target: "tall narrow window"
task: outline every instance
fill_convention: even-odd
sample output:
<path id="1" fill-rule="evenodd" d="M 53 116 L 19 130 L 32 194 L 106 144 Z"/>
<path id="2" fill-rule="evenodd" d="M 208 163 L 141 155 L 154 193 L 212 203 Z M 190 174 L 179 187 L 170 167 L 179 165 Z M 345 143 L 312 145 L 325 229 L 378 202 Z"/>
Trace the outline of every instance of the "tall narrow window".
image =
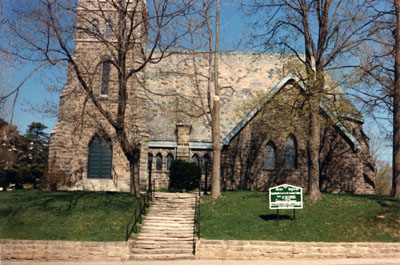
<path id="1" fill-rule="evenodd" d="M 112 36 L 112 26 L 111 22 L 107 21 L 105 23 L 104 35 L 105 37 L 109 37 Z"/>
<path id="2" fill-rule="evenodd" d="M 202 159 L 202 167 L 203 173 L 207 171 L 208 172 L 210 172 L 210 159 L 208 154 L 205 154 Z"/>
<path id="3" fill-rule="evenodd" d="M 91 23 L 91 32 L 94 36 L 95 35 L 99 33 L 99 27 L 98 29 L 99 24 L 98 20 L 94 19 Z"/>
<path id="4" fill-rule="evenodd" d="M 109 61 L 106 61 L 102 62 L 102 68 L 101 81 L 100 96 L 108 96 L 108 92 L 110 75 L 110 63 Z"/>
<path id="5" fill-rule="evenodd" d="M 166 171 L 169 172 L 170 170 L 171 165 L 173 160 L 173 155 L 170 153 L 169 153 L 166 158 Z"/>
<path id="6" fill-rule="evenodd" d="M 286 141 L 285 150 L 285 161 L 286 169 L 296 169 L 297 167 L 297 143 L 295 138 L 293 135 L 289 135 Z"/>
<path id="7" fill-rule="evenodd" d="M 267 143 L 266 147 L 265 145 L 264 156 L 264 169 L 271 170 L 275 170 L 276 168 L 276 148 L 275 144 L 271 141 Z"/>
<path id="8" fill-rule="evenodd" d="M 110 179 L 112 178 L 111 174 L 112 166 L 112 147 L 110 141 L 103 138 L 98 137 L 91 141 L 89 145 L 88 166 L 88 178 L 97 178 Z"/>
<path id="9" fill-rule="evenodd" d="M 192 162 L 196 164 L 198 166 L 200 166 L 199 161 L 199 156 L 196 154 L 195 153 L 192 157 Z"/>
<path id="10" fill-rule="evenodd" d="M 161 171 L 162 169 L 162 156 L 159 152 L 156 156 L 156 171 Z"/>

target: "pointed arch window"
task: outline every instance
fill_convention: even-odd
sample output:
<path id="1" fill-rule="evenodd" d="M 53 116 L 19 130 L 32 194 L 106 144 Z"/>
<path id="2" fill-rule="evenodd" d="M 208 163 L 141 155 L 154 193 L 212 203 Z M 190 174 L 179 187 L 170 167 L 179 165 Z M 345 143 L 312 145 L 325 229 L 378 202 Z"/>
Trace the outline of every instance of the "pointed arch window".
<path id="1" fill-rule="evenodd" d="M 159 152 L 156 156 L 156 171 L 162 171 L 162 156 Z"/>
<path id="2" fill-rule="evenodd" d="M 111 65 L 110 61 L 103 61 L 102 64 L 101 79 L 100 96 L 107 97 L 108 95 L 109 86 L 110 76 L 110 69 Z"/>
<path id="3" fill-rule="evenodd" d="M 205 154 L 202 159 L 202 167 L 203 173 L 207 172 L 205 171 L 210 172 L 210 158 L 208 154 Z"/>
<path id="4" fill-rule="evenodd" d="M 91 32 L 94 36 L 95 35 L 99 33 L 99 23 L 97 19 L 93 19 L 95 20 L 92 20 L 91 25 Z"/>
<path id="5" fill-rule="evenodd" d="M 296 169 L 297 167 L 297 143 L 296 139 L 294 135 L 289 135 L 286 141 L 285 148 L 285 165 L 286 169 Z"/>
<path id="6" fill-rule="evenodd" d="M 192 162 L 196 164 L 198 166 L 200 166 L 199 161 L 199 156 L 196 154 L 195 153 L 192 157 Z"/>
<path id="7" fill-rule="evenodd" d="M 111 174 L 112 168 L 112 146 L 110 140 L 105 139 L 100 137 L 96 137 L 91 141 L 89 145 L 88 164 L 88 173 L 87 178 L 95 178 L 110 179 L 112 178 Z"/>
<path id="8" fill-rule="evenodd" d="M 170 153 L 169 153 L 166 158 L 166 171 L 169 172 L 170 170 L 173 159 L 173 155 Z"/>
<path id="9" fill-rule="evenodd" d="M 275 170 L 276 168 L 276 148 L 275 144 L 271 141 L 266 144 L 264 151 L 264 169 L 271 170 Z"/>
<path id="10" fill-rule="evenodd" d="M 112 23 L 110 21 L 106 21 L 105 23 L 104 34 L 105 37 L 111 37 L 112 35 Z"/>

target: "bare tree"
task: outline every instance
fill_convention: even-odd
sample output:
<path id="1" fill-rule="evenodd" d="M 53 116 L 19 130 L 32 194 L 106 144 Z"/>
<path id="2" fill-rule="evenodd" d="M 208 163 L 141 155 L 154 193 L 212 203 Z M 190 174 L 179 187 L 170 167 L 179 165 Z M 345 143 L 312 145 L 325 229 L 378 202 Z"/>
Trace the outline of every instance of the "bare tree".
<path id="1" fill-rule="evenodd" d="M 389 142 L 386 136 L 380 132 L 375 131 L 371 129 L 367 129 L 366 133 L 369 137 L 370 155 L 375 166 L 374 170 L 375 178 L 375 190 L 376 194 L 385 195 L 389 195 L 391 191 L 392 172 L 392 168 L 389 162 L 384 160 L 387 154 Z"/>
<path id="2" fill-rule="evenodd" d="M 395 70 L 394 72 L 395 78 L 393 98 L 393 162 L 393 174 L 392 191 L 392 195 L 397 198 L 400 198 L 400 5 L 399 1 L 394 0 L 394 3 L 396 19 L 394 31 L 395 39 Z"/>
<path id="3" fill-rule="evenodd" d="M 126 125 L 131 121 L 127 117 L 129 102 L 133 102 L 136 95 L 135 91 L 131 91 L 133 82 L 140 82 L 140 75 L 147 64 L 159 62 L 166 55 L 167 49 L 173 46 L 179 36 L 178 30 L 166 32 L 167 28 L 173 27 L 174 19 L 183 14 L 191 1 L 157 0 L 148 1 L 124 0 L 89 1 L 49 0 L 43 0 L 29 1 L 13 1 L 13 5 L 9 7 L 12 15 L 8 17 L 7 25 L 11 36 L 15 37 L 13 44 L 2 48 L 22 59 L 37 62 L 47 62 L 54 65 L 61 63 L 68 63 L 70 69 L 78 81 L 80 88 L 85 95 L 84 104 L 92 104 L 101 116 L 115 131 L 116 139 L 129 163 L 130 171 L 130 192 L 139 196 L 139 177 L 138 173 L 141 143 L 133 136 Z M 96 94 L 93 85 L 94 81 L 92 72 L 93 62 L 89 60 L 82 60 L 82 56 L 75 55 L 73 38 L 77 36 L 89 36 L 94 39 L 100 44 L 100 48 L 108 57 L 109 64 L 117 70 L 117 86 L 118 96 L 116 108 L 108 108 Z M 94 20 L 109 22 L 106 34 L 101 33 L 93 23 Z M 95 69 L 99 66 L 101 62 L 96 62 Z"/>
<path id="4" fill-rule="evenodd" d="M 218 67 L 219 53 L 219 18 L 220 0 L 198 0 L 192 6 L 190 12 L 185 18 L 183 27 L 187 30 L 189 36 L 181 42 L 182 47 L 186 50 L 186 55 L 183 64 L 190 66 L 185 69 L 180 69 L 179 74 L 188 77 L 191 81 L 193 85 L 193 91 L 196 96 L 194 101 L 182 93 L 177 92 L 188 110 L 184 111 L 185 115 L 191 119 L 202 117 L 211 128 L 212 138 L 212 189 L 211 193 L 213 198 L 218 198 L 220 195 L 220 182 L 221 152 L 222 148 L 221 144 L 220 125 L 220 91 Z"/>
<path id="5" fill-rule="evenodd" d="M 329 92 L 327 84 L 329 72 L 355 66 L 348 59 L 353 49 L 365 41 L 370 33 L 370 25 L 372 20 L 367 7 L 367 1 L 361 0 L 338 1 L 326 0 L 280 0 L 276 1 L 257 1 L 253 4 L 245 4 L 249 11 L 259 13 L 258 19 L 261 15 L 264 19 L 255 21 L 254 26 L 262 32 L 254 36 L 257 44 L 270 51 L 294 54 L 304 70 L 297 72 L 308 88 L 305 94 L 305 104 L 308 114 L 309 129 L 307 143 L 307 149 L 309 157 L 309 167 L 308 196 L 313 199 L 317 199 L 321 197 L 319 184 L 320 172 L 319 156 L 321 123 L 320 114 L 320 102 Z"/>
<path id="6" fill-rule="evenodd" d="M 400 83 L 399 79 L 400 63 L 400 9 L 398 1 L 386 0 L 388 1 L 373 1 L 369 4 L 371 9 L 376 14 L 376 18 L 373 22 L 374 31 L 370 36 L 367 43 L 361 47 L 360 51 L 357 55 L 362 64 L 352 74 L 355 80 L 352 89 L 355 91 L 354 96 L 360 100 L 367 113 L 370 114 L 373 119 L 378 120 L 382 119 L 386 122 L 393 123 L 393 127 L 387 132 L 389 134 L 393 132 L 392 141 L 393 139 L 393 164 L 392 195 L 396 197 L 400 197 L 400 114 Z"/>

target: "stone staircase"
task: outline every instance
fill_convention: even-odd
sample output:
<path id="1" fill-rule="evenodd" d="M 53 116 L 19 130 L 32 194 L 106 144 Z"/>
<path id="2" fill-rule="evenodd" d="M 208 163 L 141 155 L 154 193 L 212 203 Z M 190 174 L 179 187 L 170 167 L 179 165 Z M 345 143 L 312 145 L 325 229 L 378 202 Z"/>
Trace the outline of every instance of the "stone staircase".
<path id="1" fill-rule="evenodd" d="M 131 248 L 130 257 L 131 260 L 158 260 L 181 259 L 194 259 L 193 249 L 194 243 L 194 222 L 196 195 L 187 193 L 165 193 L 157 192 L 143 223 L 141 231 Z"/>

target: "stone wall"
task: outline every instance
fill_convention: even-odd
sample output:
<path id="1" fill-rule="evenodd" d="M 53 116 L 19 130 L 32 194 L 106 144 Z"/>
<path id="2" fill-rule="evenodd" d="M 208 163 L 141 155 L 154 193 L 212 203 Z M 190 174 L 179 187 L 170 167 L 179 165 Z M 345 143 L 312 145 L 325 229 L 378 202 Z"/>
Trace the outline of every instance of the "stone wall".
<path id="1" fill-rule="evenodd" d="M 307 192 L 308 174 L 307 139 L 308 131 L 306 112 L 299 107 L 304 100 L 298 89 L 289 84 L 281 90 L 280 94 L 268 102 L 250 122 L 233 138 L 228 146 L 224 146 L 222 153 L 221 168 L 222 188 L 228 190 L 242 189 L 259 190 L 265 191 L 270 187 L 286 183 L 302 187 L 304 192 Z M 320 184 L 321 192 L 368 194 L 374 193 L 374 168 L 369 155 L 368 138 L 362 133 L 362 124 L 357 121 L 351 120 L 346 121 L 346 126 L 357 138 L 360 143 L 359 149 L 354 148 L 352 143 L 328 117 L 321 112 L 321 131 L 320 164 L 321 171 Z M 285 166 L 286 142 L 289 136 L 294 137 L 297 146 L 296 167 L 289 169 Z M 264 169 L 264 149 L 269 142 L 273 142 L 276 147 L 276 169 Z"/>
<path id="2" fill-rule="evenodd" d="M 82 242 L 60 241 L 25 240 L 9 240 L 0 240 L 1 260 L 14 260 L 57 261 L 125 261 L 129 259 L 129 251 L 130 247 L 128 242 Z"/>
<path id="3" fill-rule="evenodd" d="M 320 259 L 347 258 L 400 258 L 400 243 L 371 243 L 367 242 L 347 243 L 343 242 L 339 243 L 313 242 L 289 242 L 267 241 L 246 241 L 224 240 L 206 240 L 202 239 L 196 242 L 196 259 L 219 259 L 242 260 L 257 259 L 304 258 L 316 258 Z"/>
<path id="4" fill-rule="evenodd" d="M 196 242 L 196 249 L 195 258 L 201 260 L 220 259 L 239 260 L 262 259 L 283 259 L 281 258 L 305 259 L 314 258 L 321 259 L 328 258 L 332 259 L 337 258 L 400 258 L 400 243 L 379 243 L 359 242 L 353 243 L 343 242 L 337 243 L 315 242 L 290 242 L 268 241 L 246 241 L 224 240 L 207 240 L 201 239 Z M 130 250 L 132 242 L 82 242 L 60 241 L 25 240 L 0 240 L 0 255 L 2 260 L 24 260 L 47 261 L 126 261 L 130 259 Z"/>
<path id="5" fill-rule="evenodd" d="M 110 66 L 110 73 L 108 83 L 108 90 L 106 94 L 101 94 L 102 78 L 102 62 L 110 58 L 113 52 L 108 45 L 88 33 L 91 25 L 87 24 L 93 19 L 97 19 L 99 23 L 99 30 L 103 32 L 106 19 L 99 10 L 96 4 L 105 5 L 107 19 L 115 25 L 118 25 L 118 13 L 105 2 L 79 1 L 76 24 L 79 29 L 76 33 L 74 43 L 74 59 L 77 66 L 69 65 L 67 76 L 67 82 L 60 97 L 60 105 L 58 121 L 50 134 L 49 155 L 49 163 L 50 173 L 56 175 L 68 175 L 73 187 L 64 186 L 58 188 L 65 189 L 100 191 L 129 191 L 131 186 L 129 163 L 121 147 L 116 131 L 104 114 L 99 111 L 99 106 L 104 109 L 115 123 L 117 119 L 119 100 L 119 92 L 118 71 L 114 66 Z M 125 111 L 124 129 L 129 143 L 140 147 L 140 160 L 136 171 L 140 178 L 140 185 L 143 190 L 146 186 L 147 171 L 148 135 L 146 120 L 147 113 L 146 104 L 146 97 L 144 89 L 144 72 L 139 72 L 130 78 L 126 84 L 127 103 Z M 95 137 L 110 139 L 112 147 L 112 167 L 110 179 L 95 178 L 87 178 L 89 145 Z M 138 58 L 142 58 L 142 50 L 139 45 L 129 50 L 127 56 L 127 72 L 138 63 Z M 91 100 L 88 91 L 93 94 L 97 104 Z M 112 42 L 115 37 L 109 36 L 108 41 Z M 142 42 L 146 43 L 145 34 L 143 34 Z M 78 81 L 78 73 L 83 81 Z M 139 26 L 136 30 L 145 30 Z M 87 88 L 85 90 L 82 83 L 86 84 Z"/>
<path id="6" fill-rule="evenodd" d="M 146 86 L 153 93 L 149 93 L 148 107 L 151 114 L 147 118 L 151 141 L 175 141 L 175 124 L 180 123 L 193 126 L 190 135 L 190 141 L 197 142 L 211 142 L 211 128 L 203 112 L 208 112 L 207 91 L 208 61 L 208 53 L 198 52 L 194 56 L 186 51 L 164 58 L 160 63 L 148 65 L 146 69 Z M 256 91 L 269 91 L 284 75 L 284 64 L 287 58 L 281 58 L 278 54 L 256 53 L 245 53 L 223 52 L 219 56 L 219 85 L 223 88 L 220 93 L 221 107 L 221 136 L 224 137 L 235 127 L 242 117 L 239 113 L 239 109 L 244 100 L 248 99 L 255 95 Z M 196 80 L 195 68 L 199 72 Z M 196 62 L 197 68 L 193 67 Z"/>

